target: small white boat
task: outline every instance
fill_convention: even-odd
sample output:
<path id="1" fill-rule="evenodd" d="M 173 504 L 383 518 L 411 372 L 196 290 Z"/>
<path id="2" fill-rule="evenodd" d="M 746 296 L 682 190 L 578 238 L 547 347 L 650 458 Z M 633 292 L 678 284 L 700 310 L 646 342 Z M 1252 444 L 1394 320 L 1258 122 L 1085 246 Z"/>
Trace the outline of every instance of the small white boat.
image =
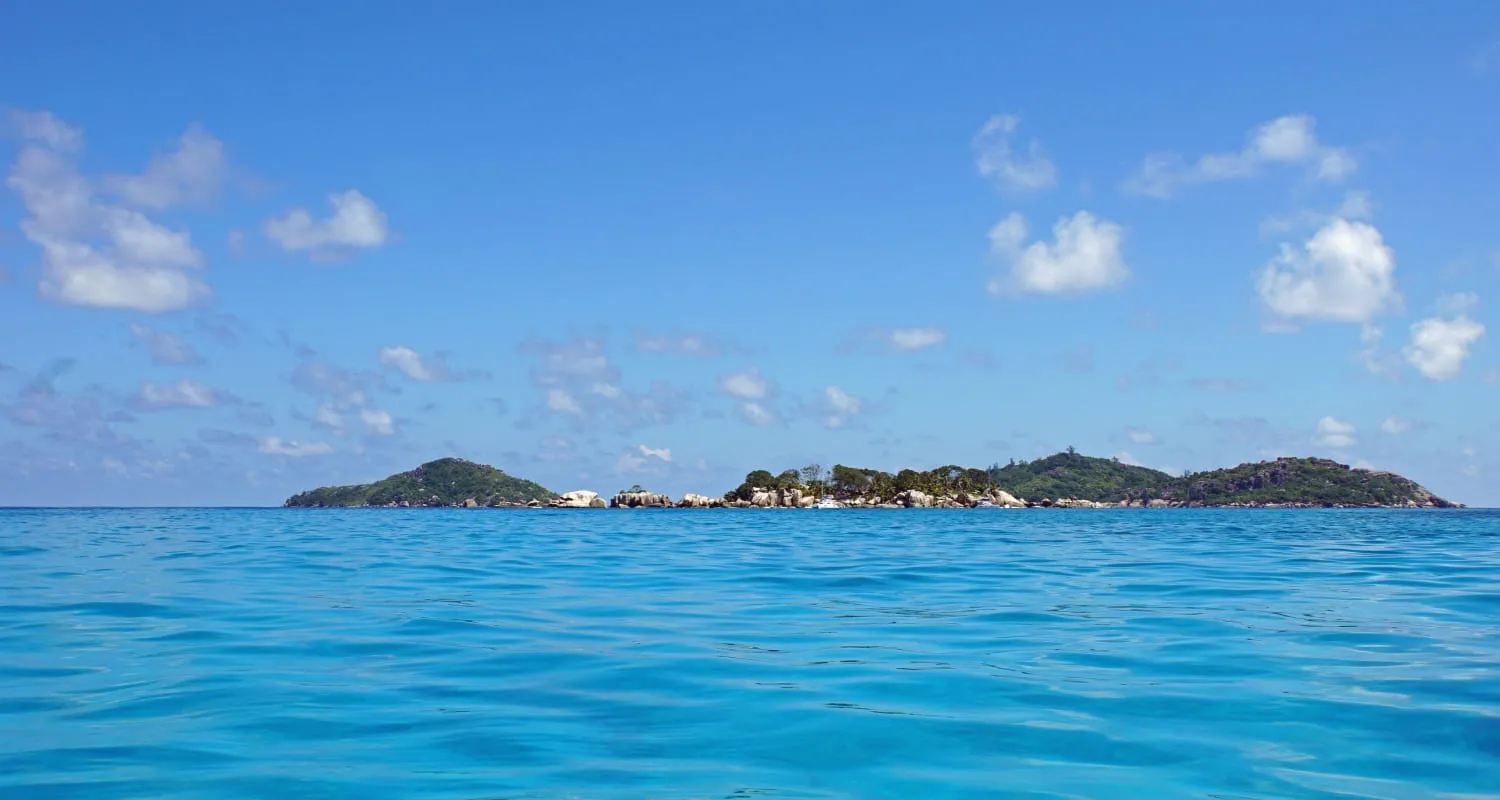
<path id="1" fill-rule="evenodd" d="M 839 509 L 844 507 L 830 496 L 823 496 L 813 507 L 817 509 Z"/>

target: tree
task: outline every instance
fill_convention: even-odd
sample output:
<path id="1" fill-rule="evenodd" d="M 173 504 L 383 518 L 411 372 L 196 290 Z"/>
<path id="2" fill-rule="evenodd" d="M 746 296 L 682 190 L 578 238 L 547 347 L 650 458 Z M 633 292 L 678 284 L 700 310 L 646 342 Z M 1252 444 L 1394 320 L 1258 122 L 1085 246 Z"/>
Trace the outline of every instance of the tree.
<path id="1" fill-rule="evenodd" d="M 869 470 L 847 467 L 843 465 L 835 465 L 832 469 L 830 481 L 831 487 L 835 494 L 845 497 L 863 494 L 871 490 L 873 473 Z"/>
<path id="2" fill-rule="evenodd" d="M 1070 445 L 1066 449 L 1067 454 L 1070 456 L 1076 455 L 1076 451 L 1074 447 Z"/>
<path id="3" fill-rule="evenodd" d="M 914 470 L 910 469 L 903 469 L 894 476 L 893 487 L 896 492 L 901 492 L 913 489 L 920 489 L 922 484 L 922 475 Z"/>
<path id="4" fill-rule="evenodd" d="M 799 470 L 789 469 L 782 472 L 775 480 L 776 488 L 790 489 L 795 488 L 801 483 Z"/>
<path id="5" fill-rule="evenodd" d="M 800 472 L 803 482 L 809 484 L 822 482 L 823 476 L 823 468 L 818 463 L 812 463 L 803 467 Z"/>

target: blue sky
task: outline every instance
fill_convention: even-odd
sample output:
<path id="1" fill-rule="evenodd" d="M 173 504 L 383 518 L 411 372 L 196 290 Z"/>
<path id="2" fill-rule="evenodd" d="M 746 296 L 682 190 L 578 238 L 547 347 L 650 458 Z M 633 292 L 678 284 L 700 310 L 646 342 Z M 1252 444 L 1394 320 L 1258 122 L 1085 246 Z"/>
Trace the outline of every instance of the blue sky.
<path id="1" fill-rule="evenodd" d="M 0 88 L 6 185 L 0 196 L 0 504 L 273 504 L 310 485 L 371 480 L 444 454 L 472 457 L 561 490 L 630 486 L 720 494 L 752 469 L 838 462 L 891 469 L 1038 457 L 1068 446 L 1179 472 L 1300 453 L 1399 471 L 1460 502 L 1500 505 L 1500 359 L 1493 344 L 1500 253 L 1500 10 L 1490 3 L 1446 3 L 1440 16 L 1403 4 L 1198 3 L 873 6 L 855 3 L 439 4 L 175 4 L 128 8 L 66 2 L 13 6 L 0 30 Z"/>

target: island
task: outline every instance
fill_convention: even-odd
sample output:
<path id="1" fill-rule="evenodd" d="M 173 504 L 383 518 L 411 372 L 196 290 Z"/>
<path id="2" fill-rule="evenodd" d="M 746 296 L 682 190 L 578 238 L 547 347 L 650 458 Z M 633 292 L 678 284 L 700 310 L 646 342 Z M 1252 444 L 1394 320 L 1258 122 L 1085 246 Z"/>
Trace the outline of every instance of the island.
<path id="1" fill-rule="evenodd" d="M 619 491 L 608 502 L 594 491 L 578 490 L 559 494 L 496 468 L 459 458 L 443 458 L 369 484 L 325 487 L 294 495 L 283 504 L 288 507 L 654 508 L 1463 508 L 1392 472 L 1352 467 L 1328 459 L 1289 457 L 1176 476 L 1150 468 L 1078 454 L 1071 449 L 1045 458 L 977 468 L 948 465 L 924 471 L 904 469 L 895 473 L 842 465 L 826 470 L 815 464 L 774 474 L 767 470 L 752 470 L 740 485 L 719 496 L 688 494 L 677 500 L 635 486 Z"/>

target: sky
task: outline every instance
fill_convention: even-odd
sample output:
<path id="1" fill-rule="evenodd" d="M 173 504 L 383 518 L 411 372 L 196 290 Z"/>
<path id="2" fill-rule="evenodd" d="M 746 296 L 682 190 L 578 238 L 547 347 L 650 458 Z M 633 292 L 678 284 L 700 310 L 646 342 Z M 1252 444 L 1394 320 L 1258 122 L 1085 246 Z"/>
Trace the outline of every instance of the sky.
<path id="1" fill-rule="evenodd" d="M 1294 454 L 1399 472 L 1460 503 L 1500 506 L 1500 295 L 1500 5 L 1454 0 L 1434 14 L 1414 4 L 1174 3 L 439 3 L 98 4 L 66 1 L 7 5 L 0 35 L 0 505 L 273 505 L 311 486 L 369 481 L 450 454 L 493 465 L 551 488 L 724 493 L 752 470 L 839 463 L 892 470 L 1037 458 L 1065 448 L 1182 473 Z"/>

